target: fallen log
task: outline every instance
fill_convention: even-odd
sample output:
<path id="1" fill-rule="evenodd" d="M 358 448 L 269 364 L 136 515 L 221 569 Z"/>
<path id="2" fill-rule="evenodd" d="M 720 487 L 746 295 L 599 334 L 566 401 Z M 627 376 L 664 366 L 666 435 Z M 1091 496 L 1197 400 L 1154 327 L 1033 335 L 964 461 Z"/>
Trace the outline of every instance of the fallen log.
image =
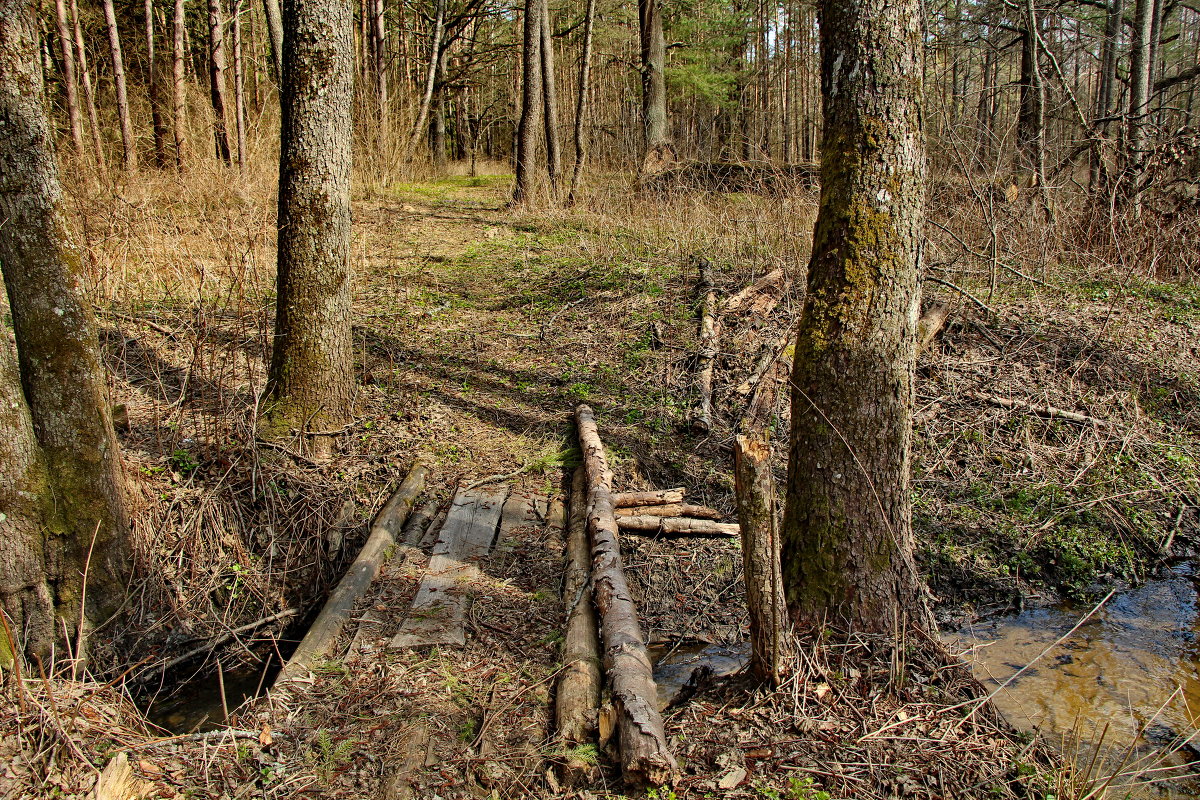
<path id="1" fill-rule="evenodd" d="M 662 785 L 674 781 L 678 774 L 678 766 L 667 745 L 662 717 L 657 708 L 657 691 L 644 638 L 623 568 L 612 501 L 611 476 L 592 410 L 586 405 L 580 405 L 576 412 L 578 431 L 587 477 L 588 499 L 588 522 L 593 558 L 593 596 L 601 619 L 607 676 L 618 715 L 617 726 L 623 778 L 630 784 Z"/>
<path id="2" fill-rule="evenodd" d="M 751 310 L 757 316 L 764 317 L 770 313 L 782 298 L 784 293 L 785 274 L 782 269 L 775 269 L 770 272 L 751 285 L 744 288 L 724 302 L 724 312 L 729 313 L 738 311 L 747 301 L 751 301 Z"/>
<path id="3" fill-rule="evenodd" d="M 1014 399 L 978 392 L 968 392 L 967 396 L 985 403 L 1012 410 L 1025 410 L 1035 415 L 1050 418 L 1059 418 L 1080 424 L 1091 425 L 1101 428 L 1107 428 L 1113 426 L 1110 422 L 1086 415 L 1050 406 L 1038 406 L 1022 400 Z"/>
<path id="4" fill-rule="evenodd" d="M 376 516 L 365 544 L 357 557 L 329 597 L 317 618 L 275 680 L 276 688 L 307 674 L 316 661 L 329 655 L 358 601 L 370 586 L 395 542 L 396 535 L 403 527 L 417 498 L 423 490 L 430 467 L 419 459 L 412 467 L 401 485 Z"/>
<path id="5" fill-rule="evenodd" d="M 581 465 L 574 472 L 570 496 L 570 506 L 566 540 L 566 560 L 562 597 L 567 613 L 566 631 L 562 651 L 563 667 L 559 674 L 556 693 L 556 728 L 561 745 L 567 750 L 595 739 L 602 676 L 599 637 L 595 612 L 589 588 L 591 571 L 587 529 L 587 485 L 585 468 Z M 593 772 L 595 767 L 583 760 L 568 758 L 561 773 L 568 784 Z"/>
<path id="6" fill-rule="evenodd" d="M 700 519 L 719 520 L 724 515 L 719 510 L 708 507 L 683 503 L 639 506 L 614 509 L 619 522 L 621 517 L 641 516 L 664 517 L 690 517 Z"/>
<path id="7" fill-rule="evenodd" d="M 621 508 L 679 503 L 683 502 L 685 491 L 683 487 L 670 489 L 638 492 L 615 493 L 611 494 L 614 508 Z"/>
<path id="8" fill-rule="evenodd" d="M 682 517 L 632 516 L 621 516 L 616 518 L 617 525 L 622 529 L 638 532 L 651 532 L 664 535 L 691 536 L 710 536 L 733 537 L 738 536 L 740 532 L 739 525 L 732 523 L 721 523 L 706 519 L 698 519 Z"/>
<path id="9" fill-rule="evenodd" d="M 718 349 L 718 343 L 720 332 L 720 323 L 717 317 L 717 297 L 711 262 L 702 256 L 699 260 L 700 279 L 699 288 L 704 294 L 703 298 L 699 331 L 699 349 L 697 365 L 697 378 L 698 396 L 697 407 L 692 424 L 693 429 L 701 433 L 706 433 L 711 430 L 713 413 L 712 401 L 713 387 L 713 375 Z"/>

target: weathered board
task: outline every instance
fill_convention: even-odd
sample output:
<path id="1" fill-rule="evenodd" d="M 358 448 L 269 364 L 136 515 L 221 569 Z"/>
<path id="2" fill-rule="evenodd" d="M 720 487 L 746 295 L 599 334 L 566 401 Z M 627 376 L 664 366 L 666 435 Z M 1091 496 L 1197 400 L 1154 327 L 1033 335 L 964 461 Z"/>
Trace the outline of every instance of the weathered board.
<path id="1" fill-rule="evenodd" d="M 427 570 L 405 621 L 390 643 L 391 649 L 444 644 L 465 645 L 464 620 L 471 587 L 481 576 L 478 565 L 490 552 L 497 538 L 502 512 L 509 489 L 506 485 L 498 489 L 464 491 L 456 495 L 435 543 Z"/>

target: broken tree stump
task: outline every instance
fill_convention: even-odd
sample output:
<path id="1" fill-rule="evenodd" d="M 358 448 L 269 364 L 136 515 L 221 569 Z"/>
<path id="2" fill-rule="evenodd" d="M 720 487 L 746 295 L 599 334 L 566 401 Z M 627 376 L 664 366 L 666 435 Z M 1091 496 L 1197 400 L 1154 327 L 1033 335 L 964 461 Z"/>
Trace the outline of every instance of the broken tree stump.
<path id="1" fill-rule="evenodd" d="M 490 553 L 499 532 L 502 510 L 510 488 L 505 486 L 498 489 L 461 491 L 456 495 L 440 531 L 427 569 L 409 613 L 399 631 L 388 645 L 391 649 L 441 644 L 464 645 L 466 604 L 471 586 L 481 575 L 477 563 Z"/>
<path id="2" fill-rule="evenodd" d="M 593 590 L 596 607 L 601 617 L 605 662 L 611 691 L 618 714 L 617 725 L 623 778 L 630 784 L 662 785 L 674 781 L 678 774 L 678 766 L 667 745 L 662 717 L 657 708 L 657 693 L 648 652 L 622 564 L 612 500 L 611 476 L 592 410 L 586 405 L 580 405 L 576 410 L 577 427 L 587 475 L 588 501 L 588 527 L 591 538 L 593 562 Z"/>
<path id="3" fill-rule="evenodd" d="M 590 590 L 591 561 L 587 530 L 587 514 L 586 469 L 581 465 L 574 472 L 571 489 L 566 541 L 566 559 L 562 598 L 567 611 L 566 631 L 562 651 L 563 666 L 558 678 L 556 697 L 556 728 L 560 742 L 566 749 L 594 741 L 596 728 L 602 676 L 598 628 Z M 562 773 L 570 784 L 575 778 L 593 772 L 593 766 L 580 760 L 568 758 Z"/>
<path id="4" fill-rule="evenodd" d="M 330 596 L 320 613 L 291 657 L 281 670 L 274 684 L 278 686 L 308 673 L 314 662 L 329 655 L 358 601 L 368 589 L 395 542 L 396 533 L 402 529 L 417 498 L 423 490 L 430 467 L 418 459 L 397 491 L 376 516 L 367 540 L 359 554 Z"/>

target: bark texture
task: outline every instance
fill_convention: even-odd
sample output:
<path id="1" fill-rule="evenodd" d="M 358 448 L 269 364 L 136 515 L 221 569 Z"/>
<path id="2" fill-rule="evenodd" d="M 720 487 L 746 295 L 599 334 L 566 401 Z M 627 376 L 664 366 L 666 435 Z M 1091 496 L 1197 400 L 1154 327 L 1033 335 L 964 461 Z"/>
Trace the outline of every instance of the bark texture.
<path id="1" fill-rule="evenodd" d="M 759 680 L 776 686 L 780 682 L 784 654 L 784 633 L 787 627 L 785 606 L 780 564 L 780 551 L 775 482 L 771 467 L 769 439 L 765 430 L 756 430 L 736 436 L 734 452 L 736 494 L 742 541 L 743 562 L 752 647 L 750 663 L 752 673 Z"/>
<path id="2" fill-rule="evenodd" d="M 277 308 L 271 365 L 266 393 L 268 404 L 265 433 L 271 437 L 287 433 L 289 429 L 337 427 L 349 420 L 355 391 L 350 318 L 350 267 L 349 263 L 351 140 L 351 90 L 353 78 L 353 16 L 351 6 L 343 0 L 285 0 L 283 11 L 285 30 L 278 227 Z"/>
<path id="3" fill-rule="evenodd" d="M 282 65 L 283 53 L 283 27 L 280 9 L 279 0 L 263 0 L 264 6 L 264 14 L 266 18 L 272 58 L 275 80 L 281 80 L 283 69 Z"/>
<path id="4" fill-rule="evenodd" d="M 120 457 L 112 425 L 92 310 L 83 293 L 80 257 L 70 240 L 61 210 L 63 201 L 44 102 L 34 6 L 25 0 L 0 0 L 0 220 L 0 257 L 18 348 L 21 383 L 34 431 L 45 458 L 54 511 L 46 530 L 45 565 L 59 614 L 73 621 L 81 605 L 82 577 L 90 551 L 86 615 L 90 621 L 108 617 L 122 602 L 129 560 L 128 535 Z"/>
<path id="5" fill-rule="evenodd" d="M 668 748 L 662 716 L 657 708 L 657 694 L 644 638 L 622 564 L 611 490 L 611 476 L 592 410 L 581 404 L 575 413 L 587 476 L 588 501 L 587 522 L 591 540 L 593 563 L 593 595 L 601 620 L 605 664 L 613 700 L 618 712 L 617 724 L 623 776 L 627 783 L 660 785 L 673 781 L 679 769 Z"/>
<path id="6" fill-rule="evenodd" d="M 911 527 L 910 472 L 911 418 L 925 165 L 920 100 L 922 90 L 921 7 L 917 0 L 825 0 L 820 7 L 823 110 L 821 193 L 803 317 L 798 329 L 793 371 L 792 428 L 785 518 L 782 531 L 782 568 L 789 611 L 799 622 L 873 631 L 892 631 L 898 615 L 913 615 L 924 623 Z"/>
<path id="7" fill-rule="evenodd" d="M 666 47 L 663 29 L 662 10 L 658 0 L 638 0 L 642 82 L 642 104 L 645 148 L 643 160 L 644 170 L 651 172 L 658 171 L 658 164 L 672 160 L 672 151 L 668 129 L 665 75 Z"/>
<path id="8" fill-rule="evenodd" d="M 18 642 L 9 642 L 2 625 L 0 629 L 0 667 L 7 666 L 20 651 L 39 657 L 47 656 L 55 636 L 54 602 L 47 580 L 43 521 L 46 509 L 44 499 L 50 495 L 44 460 L 35 437 L 30 413 L 20 387 L 19 375 L 6 327 L 0 326 L 0 461 L 4 466 L 0 473 L 0 609 L 8 616 L 9 626 Z"/>

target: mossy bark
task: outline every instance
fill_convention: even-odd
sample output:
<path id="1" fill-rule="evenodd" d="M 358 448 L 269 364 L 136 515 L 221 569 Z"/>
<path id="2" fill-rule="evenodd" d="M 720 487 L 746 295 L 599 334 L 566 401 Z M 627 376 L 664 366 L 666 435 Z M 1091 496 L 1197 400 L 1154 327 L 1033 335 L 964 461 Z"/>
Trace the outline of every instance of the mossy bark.
<path id="1" fill-rule="evenodd" d="M 277 288 L 277 313 L 262 433 L 275 438 L 294 430 L 336 427 L 350 420 L 355 391 L 350 314 L 351 291 L 350 244 L 351 97 L 353 44 L 352 7 L 343 0 L 286 0 L 283 10 L 284 36 Z"/>
<path id="2" fill-rule="evenodd" d="M 130 555 L 120 454 L 113 430 L 93 314 L 84 294 L 80 257 L 70 240 L 61 211 L 62 197 L 45 107 L 34 5 L 26 0 L 0 0 L 0 220 L 0 264 L 8 294 L 18 352 L 21 390 L 30 412 L 30 422 L 45 462 L 46 489 L 33 489 L 52 511 L 46 516 L 41 563 L 32 551 L 21 557 L 26 587 L 36 587 L 41 569 L 59 615 L 73 623 L 78 617 L 85 564 L 88 581 L 86 617 L 92 621 L 109 617 L 124 599 Z M 35 460 L 20 441 L 21 415 L 10 406 L 21 403 L 8 392 L 5 429 L 17 431 L 5 446 L 15 448 L 13 458 L 0 457 L 7 485 L 22 493 L 21 486 L 42 486 Z M 25 503 L 18 513 L 30 523 L 37 509 Z"/>
<path id="3" fill-rule="evenodd" d="M 910 489 L 911 416 L 925 166 L 920 98 L 922 93 L 921 8 L 917 0 L 826 0 L 820 7 L 824 125 L 821 165 L 821 194 L 803 316 L 798 331 L 793 374 L 792 427 L 786 507 L 782 536 L 782 567 L 788 609 L 799 624 L 830 624 L 843 629 L 891 631 L 901 617 L 915 615 L 926 622 L 913 555 Z"/>

